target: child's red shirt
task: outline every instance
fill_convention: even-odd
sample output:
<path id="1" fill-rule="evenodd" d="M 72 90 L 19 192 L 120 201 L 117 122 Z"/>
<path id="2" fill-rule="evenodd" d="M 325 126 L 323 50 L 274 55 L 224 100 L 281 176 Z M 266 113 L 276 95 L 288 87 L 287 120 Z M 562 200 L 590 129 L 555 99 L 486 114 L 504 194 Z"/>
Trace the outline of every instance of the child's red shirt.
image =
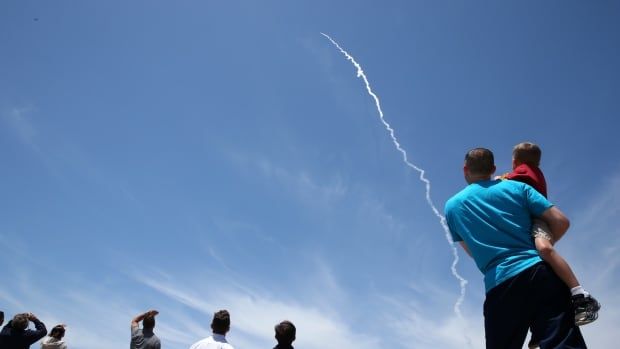
<path id="1" fill-rule="evenodd" d="M 522 164 L 517 166 L 514 170 L 506 175 L 505 179 L 516 180 L 528 184 L 538 191 L 538 192 L 547 197 L 547 190 L 546 181 L 544 175 L 539 167 L 531 166 L 526 164 Z"/>

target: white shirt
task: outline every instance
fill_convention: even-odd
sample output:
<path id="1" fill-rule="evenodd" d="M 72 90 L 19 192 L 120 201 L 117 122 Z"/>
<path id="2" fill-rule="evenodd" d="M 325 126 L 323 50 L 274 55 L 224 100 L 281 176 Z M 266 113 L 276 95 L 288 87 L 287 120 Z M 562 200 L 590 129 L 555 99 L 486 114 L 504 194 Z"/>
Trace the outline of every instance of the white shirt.
<path id="1" fill-rule="evenodd" d="M 211 336 L 193 344 L 189 349 L 234 349 L 232 345 L 227 342 L 224 335 L 213 333 Z"/>
<path id="2" fill-rule="evenodd" d="M 52 337 L 47 336 L 41 343 L 41 348 L 44 349 L 67 349 L 67 347 L 66 343 L 62 340 L 57 339 L 53 337 Z"/>

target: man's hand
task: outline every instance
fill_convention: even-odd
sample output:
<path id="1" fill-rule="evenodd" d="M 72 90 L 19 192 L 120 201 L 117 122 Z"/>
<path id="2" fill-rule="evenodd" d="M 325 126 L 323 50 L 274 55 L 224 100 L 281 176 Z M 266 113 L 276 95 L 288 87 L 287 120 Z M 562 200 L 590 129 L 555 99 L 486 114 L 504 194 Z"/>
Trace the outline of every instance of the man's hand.
<path id="1" fill-rule="evenodd" d="M 132 318 L 131 326 L 133 327 L 137 327 L 139 323 L 140 322 L 147 316 L 149 315 L 154 316 L 158 315 L 160 313 L 156 310 L 150 310 L 146 312 L 137 316 L 133 319 Z"/>

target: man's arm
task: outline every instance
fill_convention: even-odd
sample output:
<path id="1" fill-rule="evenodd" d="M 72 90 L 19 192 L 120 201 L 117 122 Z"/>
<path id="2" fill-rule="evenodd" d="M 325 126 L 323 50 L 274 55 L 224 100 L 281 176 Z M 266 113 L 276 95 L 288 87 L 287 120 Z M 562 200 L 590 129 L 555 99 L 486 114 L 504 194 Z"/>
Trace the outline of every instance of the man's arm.
<path id="1" fill-rule="evenodd" d="M 551 232 L 553 236 L 554 241 L 552 242 L 557 242 L 564 235 L 568 229 L 570 225 L 569 219 L 555 206 L 553 206 L 543 212 L 540 218 L 548 225 Z"/>
<path id="2" fill-rule="evenodd" d="M 30 313 L 28 315 L 28 320 L 34 323 L 35 326 L 35 330 L 31 331 L 26 331 L 29 332 L 25 335 L 28 337 L 30 344 L 34 343 L 45 336 L 47 334 L 47 330 L 45 326 L 34 314 Z"/>
<path id="3" fill-rule="evenodd" d="M 137 327 L 139 326 L 139 322 L 140 322 L 148 315 L 152 315 L 154 316 L 158 314 L 159 312 L 155 310 L 150 310 L 146 312 L 139 315 L 138 315 L 132 319 L 131 326 L 132 328 Z"/>
<path id="4" fill-rule="evenodd" d="M 138 315 L 132 319 L 131 324 L 131 326 L 132 328 L 137 327 L 139 326 L 139 322 L 141 322 L 144 318 L 146 315 L 146 313 L 141 313 L 143 314 Z"/>

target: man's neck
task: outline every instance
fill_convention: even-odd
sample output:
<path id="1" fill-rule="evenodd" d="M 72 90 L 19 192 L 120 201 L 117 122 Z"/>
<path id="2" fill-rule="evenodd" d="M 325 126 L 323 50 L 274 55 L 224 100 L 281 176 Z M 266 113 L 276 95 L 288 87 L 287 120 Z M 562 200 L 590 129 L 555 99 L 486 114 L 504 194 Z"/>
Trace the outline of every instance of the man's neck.
<path id="1" fill-rule="evenodd" d="M 293 349 L 293 348 L 292 344 L 284 344 L 278 343 L 274 349 Z"/>
<path id="2" fill-rule="evenodd" d="M 213 339 L 217 341 L 226 341 L 225 336 L 225 334 L 222 334 L 214 332 L 212 334 Z"/>
<path id="3" fill-rule="evenodd" d="M 491 176 L 489 175 L 479 175 L 475 176 L 469 176 L 467 179 L 468 184 L 471 184 L 482 181 L 487 181 L 491 179 Z"/>

